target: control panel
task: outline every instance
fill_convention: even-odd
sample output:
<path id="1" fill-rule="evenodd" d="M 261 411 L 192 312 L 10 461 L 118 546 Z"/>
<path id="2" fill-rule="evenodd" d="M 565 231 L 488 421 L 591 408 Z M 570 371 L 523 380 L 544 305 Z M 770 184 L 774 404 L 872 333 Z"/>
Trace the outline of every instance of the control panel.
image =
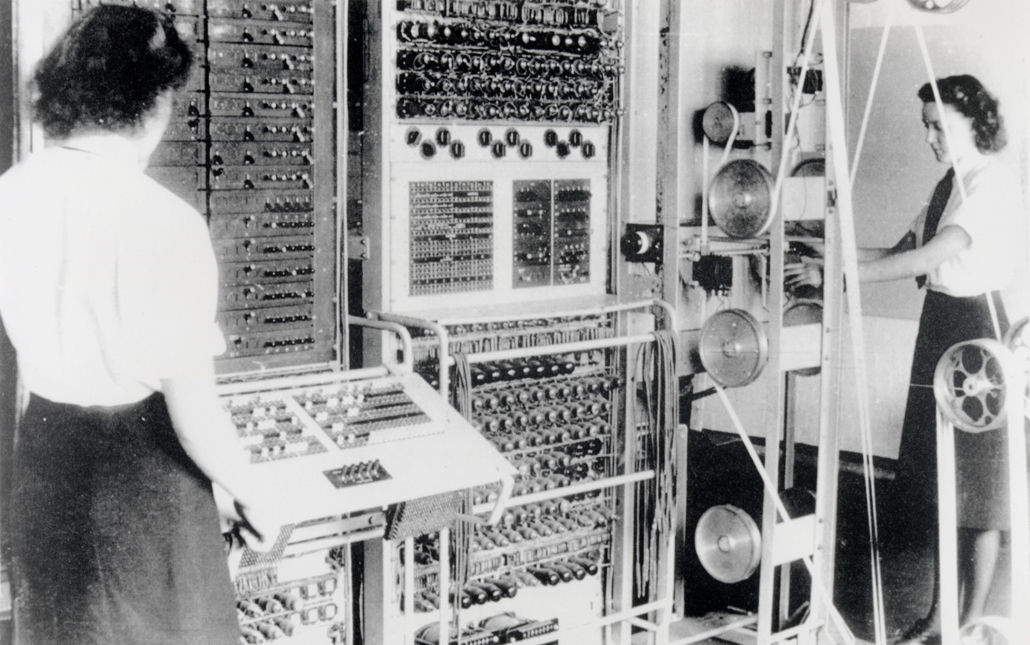
<path id="1" fill-rule="evenodd" d="M 373 247 L 364 272 L 365 309 L 398 312 L 422 312 L 432 309 L 605 295 L 608 291 L 607 251 L 612 233 L 609 219 L 611 138 L 621 109 L 622 17 L 619 2 L 604 0 L 572 3 L 446 2 L 400 1 L 368 6 L 369 47 L 387 63 L 368 71 L 364 90 L 368 129 L 362 142 L 364 232 Z"/>
<path id="2" fill-rule="evenodd" d="M 147 172 L 207 216 L 220 270 L 219 322 L 229 348 L 218 360 L 219 372 L 240 372 L 328 362 L 339 358 L 336 318 L 338 245 L 336 239 L 336 9 L 331 0 L 285 0 L 273 3 L 257 3 L 240 0 L 72 0 L 74 10 L 82 11 L 99 4 L 135 4 L 171 14 L 180 32 L 192 43 L 196 60 L 189 84 L 176 100 L 173 119 Z"/>
<path id="3" fill-rule="evenodd" d="M 253 465 L 264 477 L 281 482 L 282 493 L 288 500 L 292 521 L 304 521 L 394 504 L 414 499 L 498 482 L 513 475 L 514 470 L 499 453 L 450 407 L 417 375 L 391 375 L 369 379 L 349 379 L 346 372 L 307 377 L 306 381 L 288 377 L 220 385 L 224 407 L 230 414 Z"/>

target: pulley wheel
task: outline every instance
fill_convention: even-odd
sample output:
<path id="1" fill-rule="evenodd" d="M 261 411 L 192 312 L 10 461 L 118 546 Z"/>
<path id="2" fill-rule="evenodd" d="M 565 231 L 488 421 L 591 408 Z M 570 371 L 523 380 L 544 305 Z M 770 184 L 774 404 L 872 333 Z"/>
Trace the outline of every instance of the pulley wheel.
<path id="1" fill-rule="evenodd" d="M 909 0 L 910 4 L 917 9 L 928 12 L 935 13 L 951 13 L 960 9 L 968 3 L 968 0 Z"/>
<path id="2" fill-rule="evenodd" d="M 783 326 L 788 327 L 809 324 L 821 324 L 823 317 L 823 307 L 820 302 L 809 300 L 799 300 L 787 307 L 783 315 Z M 816 375 L 820 373 L 820 366 L 816 366 L 792 371 L 793 373 L 805 376 Z"/>
<path id="3" fill-rule="evenodd" d="M 768 342 L 760 323 L 746 310 L 730 309 L 718 312 L 709 317 L 702 328 L 699 341 L 700 360 L 707 373 L 720 385 L 727 387 L 740 387 L 753 382 L 761 373 L 768 359 Z"/>
<path id="4" fill-rule="evenodd" d="M 702 131 L 712 142 L 722 143 L 728 140 L 734 131 L 736 110 L 732 105 L 726 102 L 721 101 L 709 105 L 705 110 L 702 117 Z"/>
<path id="5" fill-rule="evenodd" d="M 934 390 L 937 403 L 947 419 L 960 429 L 969 432 L 976 433 L 1002 428 L 1006 422 L 1005 406 L 1008 385 L 1015 382 L 1018 371 L 1018 364 L 1012 352 L 999 342 L 987 338 L 959 343 L 948 349 L 938 363 L 934 378 Z"/>
<path id="6" fill-rule="evenodd" d="M 735 583 L 748 579 L 756 570 L 760 562 L 761 554 L 761 534 L 755 521 L 744 511 L 734 506 L 728 504 L 711 507 L 701 516 L 695 532 L 695 551 L 705 570 L 715 579 L 725 583 Z"/>
<path id="7" fill-rule="evenodd" d="M 767 230 L 772 220 L 772 203 L 773 179 L 770 173 L 758 162 L 748 159 L 738 159 L 729 162 L 720 168 L 710 184 L 708 199 L 710 212 L 716 224 L 724 233 L 734 238 L 747 238 L 759 236 Z"/>

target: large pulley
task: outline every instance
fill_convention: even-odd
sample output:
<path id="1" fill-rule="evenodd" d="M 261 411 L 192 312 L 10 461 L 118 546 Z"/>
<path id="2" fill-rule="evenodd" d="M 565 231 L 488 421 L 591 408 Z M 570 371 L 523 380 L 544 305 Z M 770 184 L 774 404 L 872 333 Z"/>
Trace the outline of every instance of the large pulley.
<path id="1" fill-rule="evenodd" d="M 716 313 L 708 318 L 702 328 L 698 348 L 701 362 L 707 373 L 722 387 L 740 387 L 753 382 L 760 374 L 768 359 L 768 340 L 759 322 L 747 311 L 739 309 L 728 309 Z"/>
<path id="2" fill-rule="evenodd" d="M 1020 394 L 1006 392 L 1011 384 L 1017 382 L 1019 366 L 1014 354 L 1000 342 L 989 339 L 977 339 L 956 344 L 947 350 L 938 363 L 933 383 L 936 400 L 945 417 L 958 428 L 964 431 L 976 433 L 1002 428 L 1006 422 L 1005 404 L 1008 394 Z"/>
<path id="3" fill-rule="evenodd" d="M 715 579 L 725 583 L 735 583 L 745 580 L 753 575 L 760 563 L 761 553 L 761 534 L 755 521 L 744 511 L 732 505 L 726 504 L 709 508 L 701 517 L 695 531 L 695 551 L 703 567 Z"/>
<path id="4" fill-rule="evenodd" d="M 774 183 L 772 175 L 759 163 L 750 159 L 736 159 L 722 166 L 711 181 L 708 192 L 709 210 L 717 226 L 731 238 L 748 238 L 758 236 L 766 232 L 771 224 L 773 215 L 772 198 Z"/>

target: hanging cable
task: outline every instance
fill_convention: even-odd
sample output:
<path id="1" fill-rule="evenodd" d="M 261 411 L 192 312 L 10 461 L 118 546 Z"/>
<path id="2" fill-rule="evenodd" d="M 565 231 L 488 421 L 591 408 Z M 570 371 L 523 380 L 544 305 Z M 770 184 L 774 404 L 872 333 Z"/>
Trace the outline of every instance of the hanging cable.
<path id="1" fill-rule="evenodd" d="M 451 355 L 455 365 L 455 375 L 451 382 L 451 397 L 453 405 L 462 415 L 465 419 L 471 421 L 472 410 L 471 399 L 472 382 L 470 365 L 464 353 L 456 352 Z"/>
<path id="2" fill-rule="evenodd" d="M 679 417 L 679 390 L 676 372 L 676 332 L 669 330 L 659 330 L 652 333 L 656 341 L 644 351 L 643 368 L 645 410 L 654 412 L 654 416 L 649 418 L 648 430 L 642 441 L 646 463 L 655 470 L 656 476 L 649 484 L 649 503 L 641 505 L 650 509 L 649 529 L 641 542 L 640 559 L 638 566 L 640 592 L 652 582 L 658 580 L 662 544 L 672 528 L 676 486 L 675 449 L 676 429 Z"/>

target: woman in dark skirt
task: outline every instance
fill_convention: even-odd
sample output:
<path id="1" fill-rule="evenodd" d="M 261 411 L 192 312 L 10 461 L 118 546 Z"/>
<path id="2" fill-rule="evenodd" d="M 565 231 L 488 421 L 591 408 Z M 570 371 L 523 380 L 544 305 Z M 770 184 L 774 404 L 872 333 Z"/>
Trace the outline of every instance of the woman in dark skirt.
<path id="1" fill-rule="evenodd" d="M 30 396 L 16 435 L 11 513 L 15 637 L 17 645 L 50 645 L 58 643 L 122 644 L 233 645 L 239 638 L 235 604 L 211 482 L 231 493 L 257 530 L 273 537 L 279 533 L 266 484 L 252 476 L 232 425 L 219 404 L 214 387 L 212 356 L 222 350 L 216 322 L 217 270 L 205 223 L 199 213 L 143 173 L 171 117 L 173 92 L 186 84 L 193 56 L 168 17 L 133 7 L 103 6 L 82 17 L 43 60 L 34 78 L 34 114 L 51 143 L 0 177 L 0 316 L 15 348 L 21 381 Z M 266 545 L 254 534 L 251 546 Z"/>
<path id="2" fill-rule="evenodd" d="M 884 281 L 915 277 L 926 293 L 917 336 L 899 453 L 894 524 L 910 523 L 937 527 L 936 403 L 932 386 L 935 369 L 944 352 L 956 343 L 981 338 L 1001 338 L 1009 324 L 998 292 L 1009 286 L 1024 263 L 1025 222 L 1018 180 L 991 155 L 1005 145 L 1005 132 L 997 101 L 973 76 L 961 75 L 936 80 L 942 105 L 938 106 L 931 83 L 919 88 L 926 139 L 939 162 L 951 166 L 906 235 L 891 249 L 859 249 L 859 276 L 861 281 Z M 959 624 L 964 625 L 983 614 L 999 555 L 1002 531 L 1009 527 L 1006 444 L 1003 432 L 956 433 L 960 577 L 963 605 Z M 939 619 L 936 598 L 928 616 L 911 630 L 904 640 L 912 643 L 939 642 Z M 810 261 L 787 269 L 796 284 L 821 283 L 820 262 Z"/>

